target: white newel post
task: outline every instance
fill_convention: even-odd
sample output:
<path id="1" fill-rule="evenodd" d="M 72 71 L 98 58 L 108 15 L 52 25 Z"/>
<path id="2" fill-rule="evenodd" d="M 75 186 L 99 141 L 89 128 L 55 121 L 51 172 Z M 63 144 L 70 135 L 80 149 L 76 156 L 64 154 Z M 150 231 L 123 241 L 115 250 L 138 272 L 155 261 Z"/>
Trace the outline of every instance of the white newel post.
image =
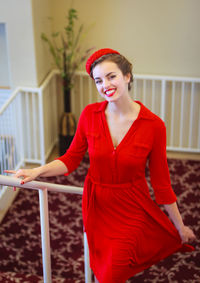
<path id="1" fill-rule="evenodd" d="M 88 283 L 92 283 L 92 272 L 90 268 L 89 257 L 89 251 L 88 247 L 87 236 L 85 232 L 84 233 L 84 255 L 85 271 L 85 282 Z"/>
<path id="2" fill-rule="evenodd" d="M 50 244 L 49 224 L 48 204 L 48 192 L 46 188 L 44 189 L 39 189 L 39 193 L 40 211 L 41 233 L 42 249 L 43 273 L 44 283 L 50 283 L 52 282 L 51 275 L 51 263 Z"/>

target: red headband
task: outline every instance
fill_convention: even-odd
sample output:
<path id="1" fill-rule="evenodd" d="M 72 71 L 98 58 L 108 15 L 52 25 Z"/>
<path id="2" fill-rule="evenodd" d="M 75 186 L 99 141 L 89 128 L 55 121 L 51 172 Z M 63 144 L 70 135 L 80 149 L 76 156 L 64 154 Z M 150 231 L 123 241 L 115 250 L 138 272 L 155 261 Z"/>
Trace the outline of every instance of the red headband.
<path id="1" fill-rule="evenodd" d="M 110 54 L 121 54 L 117 51 L 112 49 L 106 48 L 102 49 L 101 49 L 93 53 L 88 59 L 86 63 L 86 70 L 89 75 L 90 75 L 91 67 L 91 66 L 95 60 L 96 61 L 99 58 L 103 56 L 103 55 Z"/>

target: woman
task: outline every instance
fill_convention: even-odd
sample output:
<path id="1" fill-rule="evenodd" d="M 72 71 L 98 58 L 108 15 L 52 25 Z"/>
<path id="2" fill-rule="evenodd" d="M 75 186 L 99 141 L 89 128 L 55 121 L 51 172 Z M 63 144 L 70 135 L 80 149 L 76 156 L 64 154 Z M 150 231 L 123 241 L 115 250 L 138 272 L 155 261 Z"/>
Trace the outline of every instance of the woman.
<path id="1" fill-rule="evenodd" d="M 85 182 L 83 196 L 83 219 L 90 252 L 90 264 L 95 276 L 96 282 L 105 283 L 120 283 L 124 282 L 135 274 L 177 251 L 193 251 L 192 247 L 186 243 L 194 240 L 195 236 L 190 228 L 184 225 L 176 203 L 176 197 L 171 187 L 166 155 L 166 130 L 163 121 L 149 110 L 140 102 L 132 100 L 129 93 L 133 79 L 132 72 L 132 65 L 117 51 L 106 48 L 97 51 L 91 55 L 86 64 L 86 70 L 95 82 L 99 94 L 104 98 L 104 102 L 88 105 L 82 112 L 74 139 L 70 147 L 65 154 L 53 162 L 31 170 L 7 171 L 22 179 L 22 184 L 32 180 L 39 176 L 52 176 L 71 173 L 79 164 L 88 148 L 90 160 L 90 167 Z M 145 178 L 145 168 L 148 161 L 152 185 L 154 189 L 157 204 L 163 204 L 171 220 L 165 215 L 154 201 L 150 198 L 149 191 Z"/>

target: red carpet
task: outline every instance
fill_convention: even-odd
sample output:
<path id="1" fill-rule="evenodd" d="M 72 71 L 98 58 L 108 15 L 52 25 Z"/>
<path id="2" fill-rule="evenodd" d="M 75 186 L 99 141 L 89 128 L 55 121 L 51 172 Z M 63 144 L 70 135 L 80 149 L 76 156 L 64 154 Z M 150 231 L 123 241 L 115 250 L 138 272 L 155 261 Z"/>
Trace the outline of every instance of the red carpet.
<path id="1" fill-rule="evenodd" d="M 0 282 L 33 282 L 37 283 L 42 282 L 42 266 L 40 224 L 38 204 L 38 192 L 33 190 L 23 189 L 20 192 L 0 226 Z M 177 253 L 139 274 L 128 281 L 136 283 L 149 282 L 200 283 L 200 249 L 199 245 L 200 241 L 199 237 L 200 233 L 200 162 L 196 161 L 168 159 L 173 188 L 178 197 L 178 202 L 185 224 L 190 226 L 198 237 L 194 244 L 196 250 L 192 253 L 181 254 Z M 83 237 L 82 230 L 81 201 L 81 196 L 61 193 L 49 193 L 50 228 L 53 282 L 74 283 L 84 283 L 84 278 Z M 71 184 L 77 186 L 83 186 L 84 180 L 89 164 L 87 155 L 78 169 L 68 177 L 62 176 L 54 178 L 42 178 L 39 180 L 61 184 Z M 149 183 L 148 169 L 146 175 Z"/>

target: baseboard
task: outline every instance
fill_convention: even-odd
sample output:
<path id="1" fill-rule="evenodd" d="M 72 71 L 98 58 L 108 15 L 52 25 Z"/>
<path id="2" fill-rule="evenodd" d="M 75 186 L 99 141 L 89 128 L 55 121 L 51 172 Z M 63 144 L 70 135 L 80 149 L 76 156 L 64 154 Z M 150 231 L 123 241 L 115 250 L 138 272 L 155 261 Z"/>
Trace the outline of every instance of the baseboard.
<path id="1" fill-rule="evenodd" d="M 171 151 L 167 151 L 167 157 L 169 158 L 180 159 L 195 160 L 200 161 L 200 154 L 198 153 L 188 153 Z"/>
<path id="2" fill-rule="evenodd" d="M 0 223 L 1 223 L 7 212 L 14 200 L 18 194 L 19 193 L 19 189 L 17 187 L 15 192 L 14 190 L 13 192 L 13 188 L 9 187 L 8 186 L 2 194 L 1 193 L 0 202 Z"/>

